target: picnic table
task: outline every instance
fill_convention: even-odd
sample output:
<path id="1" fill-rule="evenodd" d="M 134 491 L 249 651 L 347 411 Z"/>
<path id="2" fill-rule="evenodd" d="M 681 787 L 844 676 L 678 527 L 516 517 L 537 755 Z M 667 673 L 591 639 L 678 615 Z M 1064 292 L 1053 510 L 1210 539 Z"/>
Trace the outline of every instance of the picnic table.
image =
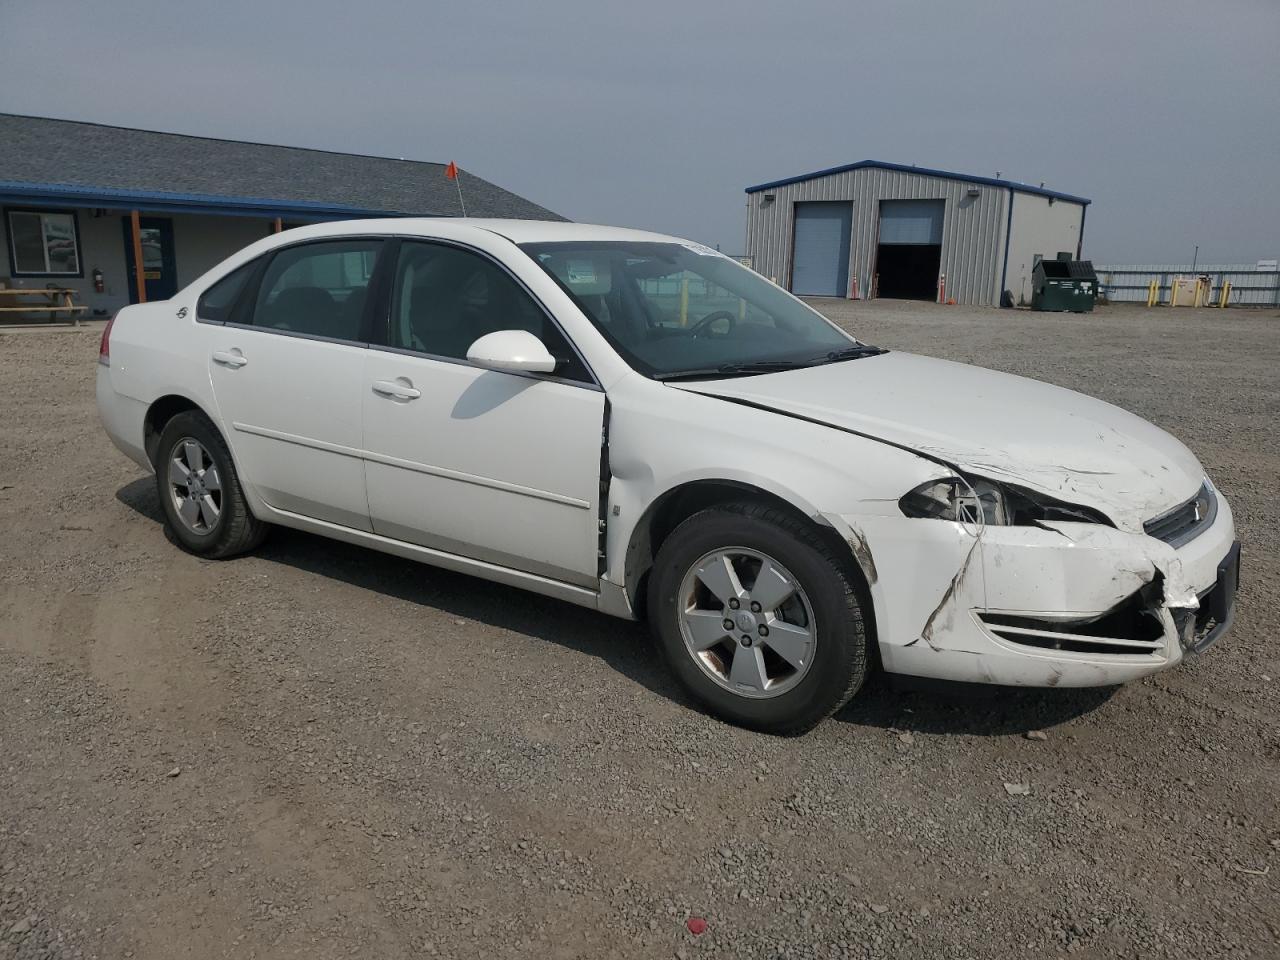
<path id="1" fill-rule="evenodd" d="M 51 285 L 44 288 L 0 288 L 0 313 L 47 313 L 50 320 L 55 319 L 58 313 L 65 311 L 73 325 L 79 326 L 79 314 L 88 309 L 86 306 L 75 303 L 73 298 L 76 290 Z M 21 303 L 21 297 L 32 297 L 39 298 L 33 303 Z"/>

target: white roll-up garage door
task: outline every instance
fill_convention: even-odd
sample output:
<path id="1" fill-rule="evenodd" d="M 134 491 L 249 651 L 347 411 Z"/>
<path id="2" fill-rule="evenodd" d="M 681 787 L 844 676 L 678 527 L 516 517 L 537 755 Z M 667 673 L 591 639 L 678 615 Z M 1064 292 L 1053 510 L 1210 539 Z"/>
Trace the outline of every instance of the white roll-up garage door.
<path id="1" fill-rule="evenodd" d="M 794 256 L 790 291 L 799 295 L 837 297 L 847 296 L 848 271 L 852 213 L 852 202 L 803 202 L 795 204 Z"/>
<path id="2" fill-rule="evenodd" d="M 885 200 L 881 202 L 879 244 L 942 244 L 944 200 Z"/>

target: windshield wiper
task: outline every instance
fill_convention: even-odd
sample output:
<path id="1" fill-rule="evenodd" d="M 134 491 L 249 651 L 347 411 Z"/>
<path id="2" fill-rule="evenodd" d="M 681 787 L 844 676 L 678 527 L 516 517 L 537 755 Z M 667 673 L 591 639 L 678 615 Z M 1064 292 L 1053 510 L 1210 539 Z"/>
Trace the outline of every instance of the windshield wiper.
<path id="1" fill-rule="evenodd" d="M 887 349 L 881 348 L 866 344 L 857 344 L 837 351 L 831 351 L 821 357 L 815 359 L 812 363 L 829 363 L 880 355 L 887 353 Z"/>
<path id="2" fill-rule="evenodd" d="M 813 365 L 813 361 L 779 360 L 763 360 L 750 362 L 729 363 L 713 368 L 704 368 L 654 375 L 653 379 L 664 382 L 687 379 L 704 379 L 772 373 L 807 367 Z"/>

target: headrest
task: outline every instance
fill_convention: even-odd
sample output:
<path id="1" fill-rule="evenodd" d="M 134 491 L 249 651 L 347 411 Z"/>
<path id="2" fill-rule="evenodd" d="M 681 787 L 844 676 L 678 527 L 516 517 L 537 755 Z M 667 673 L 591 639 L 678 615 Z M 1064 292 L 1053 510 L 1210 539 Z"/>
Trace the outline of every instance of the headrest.
<path id="1" fill-rule="evenodd" d="M 302 286 L 285 288 L 276 295 L 274 306 L 278 309 L 301 310 L 323 310 L 327 308 L 332 308 L 335 302 L 331 294 L 323 288 Z"/>
<path id="2" fill-rule="evenodd" d="M 597 296 L 610 294 L 612 288 L 611 267 L 610 260 L 604 256 L 593 256 L 589 254 L 558 254 L 547 260 L 547 265 L 558 279 L 562 281 L 572 293 L 578 296 Z"/>

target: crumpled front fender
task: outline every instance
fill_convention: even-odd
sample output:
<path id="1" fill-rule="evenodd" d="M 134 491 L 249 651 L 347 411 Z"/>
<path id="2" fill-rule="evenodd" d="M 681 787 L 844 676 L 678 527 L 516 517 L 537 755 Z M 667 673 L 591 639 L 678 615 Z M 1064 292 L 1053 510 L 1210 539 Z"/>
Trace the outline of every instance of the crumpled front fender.
<path id="1" fill-rule="evenodd" d="M 1196 609 L 1199 593 L 1213 585 L 1217 563 L 1229 548 L 1235 532 L 1228 509 L 1207 533 L 1179 551 L 1156 539 L 1098 524 L 1065 523 L 977 528 L 947 521 L 898 517 L 822 514 L 820 518 L 842 536 L 866 578 L 875 610 L 875 622 L 882 661 L 889 672 L 962 680 L 1021 685 L 1096 685 L 1121 682 L 1158 670 L 1182 659 L 1174 611 Z M 997 614 L 1053 623 L 1098 618 L 1145 590 L 1158 596 L 1150 613 L 1160 621 L 1160 649 L 1112 653 L 1038 648 L 1011 642 L 988 629 L 980 614 Z"/>

